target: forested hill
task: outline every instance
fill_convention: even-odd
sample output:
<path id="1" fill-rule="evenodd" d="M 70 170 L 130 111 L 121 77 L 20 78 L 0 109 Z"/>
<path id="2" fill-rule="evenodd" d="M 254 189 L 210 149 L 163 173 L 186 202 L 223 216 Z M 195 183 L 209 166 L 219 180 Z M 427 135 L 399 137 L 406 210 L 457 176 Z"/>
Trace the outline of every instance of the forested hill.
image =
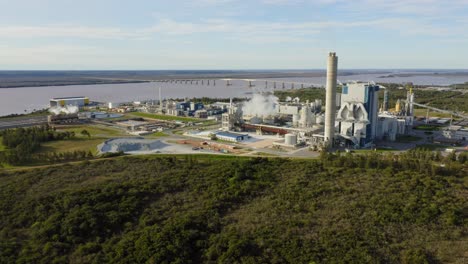
<path id="1" fill-rule="evenodd" d="M 445 159 L 428 152 L 409 152 L 399 156 L 371 154 L 366 156 L 339 156 L 325 153 L 319 160 L 299 160 L 252 158 L 185 156 L 163 157 L 127 157 L 40 169 L 0 173 L 0 263 L 463 263 L 467 258 L 468 246 L 467 199 L 468 170 L 464 155 L 458 162 L 454 156 Z"/>

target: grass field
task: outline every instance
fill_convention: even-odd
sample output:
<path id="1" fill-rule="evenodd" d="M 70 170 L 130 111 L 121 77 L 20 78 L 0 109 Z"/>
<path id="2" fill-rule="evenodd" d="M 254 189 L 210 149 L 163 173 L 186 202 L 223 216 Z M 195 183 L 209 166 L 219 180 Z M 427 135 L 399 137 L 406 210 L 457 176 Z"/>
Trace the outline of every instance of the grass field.
<path id="1" fill-rule="evenodd" d="M 450 118 L 451 116 L 450 114 L 433 111 L 430 110 L 429 113 L 429 117 L 437 117 L 446 118 Z M 417 116 L 421 116 L 425 117 L 427 114 L 427 109 L 414 109 L 414 115 Z"/>
<path id="2" fill-rule="evenodd" d="M 89 139 L 85 138 L 75 138 L 77 139 L 68 140 L 54 141 L 43 143 L 39 153 L 54 152 L 62 152 L 85 151 L 90 151 L 94 154 L 98 153 L 97 152 L 97 146 L 106 140 L 102 138 L 93 138 Z"/>
<path id="3" fill-rule="evenodd" d="M 41 149 L 38 153 L 53 152 L 57 152 L 90 151 L 94 154 L 97 154 L 97 146 L 106 140 L 106 139 L 121 136 L 130 136 L 123 131 L 118 129 L 108 127 L 92 125 L 83 125 L 81 126 L 73 126 L 57 129 L 60 131 L 67 131 L 75 133 L 75 139 L 70 140 L 66 140 L 54 141 L 43 143 Z M 82 130 L 87 130 L 91 134 L 90 138 L 81 134 Z"/>
<path id="4" fill-rule="evenodd" d="M 134 112 L 128 115 L 131 115 L 146 118 L 156 119 L 160 120 L 173 121 L 192 122 L 206 122 L 206 120 L 202 119 L 192 118 L 186 117 L 182 117 L 166 115 L 157 114 L 147 113 L 138 112 Z"/>
<path id="5" fill-rule="evenodd" d="M 72 126 L 65 128 L 61 128 L 58 130 L 63 131 L 75 132 L 76 137 L 81 138 L 79 137 L 83 137 L 83 135 L 81 135 L 81 131 L 86 130 L 91 134 L 91 139 L 96 137 L 99 138 L 105 138 L 119 136 L 129 136 L 124 131 L 117 129 L 109 127 L 100 126 L 92 125 L 85 125 L 81 126 Z"/>

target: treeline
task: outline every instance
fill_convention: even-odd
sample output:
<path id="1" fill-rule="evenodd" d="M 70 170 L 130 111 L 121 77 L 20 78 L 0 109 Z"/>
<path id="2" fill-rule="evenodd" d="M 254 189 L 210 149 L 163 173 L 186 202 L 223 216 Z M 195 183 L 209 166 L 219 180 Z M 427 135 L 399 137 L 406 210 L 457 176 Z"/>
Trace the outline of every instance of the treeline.
<path id="1" fill-rule="evenodd" d="M 468 112 L 468 106 L 466 103 L 468 100 L 468 93 L 464 93 L 460 91 L 440 91 L 432 90 L 414 89 L 416 103 L 427 104 L 437 108 L 455 111 L 463 111 Z M 288 96 L 292 98 L 299 97 L 303 103 L 307 100 L 312 101 L 316 99 L 321 99 L 324 104 L 325 100 L 325 89 L 321 88 L 306 88 L 302 89 L 282 90 L 276 90 L 274 93 L 281 101 L 285 101 Z M 382 84 L 387 87 L 389 98 L 389 107 L 394 108 L 398 99 L 406 99 L 407 89 L 398 89 L 403 85 L 399 84 Z M 384 90 L 379 91 L 379 102 L 383 104 Z M 341 91 L 340 87 L 337 88 L 338 92 Z"/>
<path id="2" fill-rule="evenodd" d="M 47 125 L 38 127 L 9 129 L 0 131 L 0 136 L 2 139 L 2 143 L 7 149 L 1 152 L 0 153 L 0 163 L 5 163 L 13 165 L 18 165 L 27 163 L 38 159 L 39 156 L 35 157 L 34 153 L 40 149 L 42 143 L 50 141 L 58 140 L 71 139 L 75 137 L 75 132 L 58 132 L 53 128 Z"/>
<path id="3" fill-rule="evenodd" d="M 421 149 L 413 149 L 408 151 L 396 154 L 390 153 L 379 153 L 377 152 L 368 154 L 356 155 L 341 152 L 333 153 L 325 151 L 320 153 L 320 158 L 324 166 L 342 167 L 349 168 L 376 169 L 390 169 L 394 172 L 400 170 L 407 170 L 416 171 L 430 175 L 455 175 L 463 167 L 468 165 L 468 152 L 462 152 L 458 154 L 454 151 L 445 156 L 439 151 L 432 151 Z"/>
<path id="4" fill-rule="evenodd" d="M 324 153 L 316 160 L 250 158 L 215 156 L 164 156 L 128 157 L 32 170 L 0 173 L 0 263 L 413 263 L 462 263 L 468 248 L 466 244 L 468 228 L 465 189 L 468 167 L 462 156 L 445 157 L 426 151 L 413 151 L 400 155 L 372 153 L 363 155 L 335 154 Z"/>

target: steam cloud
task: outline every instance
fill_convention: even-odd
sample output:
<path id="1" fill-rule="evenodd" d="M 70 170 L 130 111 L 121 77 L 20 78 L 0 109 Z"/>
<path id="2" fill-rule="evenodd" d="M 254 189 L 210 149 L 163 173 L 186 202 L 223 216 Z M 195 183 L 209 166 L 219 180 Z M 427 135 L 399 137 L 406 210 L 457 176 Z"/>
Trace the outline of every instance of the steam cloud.
<path id="1" fill-rule="evenodd" d="M 60 107 L 58 106 L 49 108 L 49 112 L 55 115 L 58 115 L 62 113 L 65 114 L 73 114 L 78 112 L 79 110 L 80 109 L 76 106 L 72 105 L 67 105 L 64 107 Z"/>
<path id="2" fill-rule="evenodd" d="M 278 103 L 279 99 L 275 96 L 271 95 L 254 94 L 252 98 L 248 101 L 243 104 L 242 110 L 244 115 L 249 115 L 263 117 L 276 114 L 276 110 L 275 108 Z"/>

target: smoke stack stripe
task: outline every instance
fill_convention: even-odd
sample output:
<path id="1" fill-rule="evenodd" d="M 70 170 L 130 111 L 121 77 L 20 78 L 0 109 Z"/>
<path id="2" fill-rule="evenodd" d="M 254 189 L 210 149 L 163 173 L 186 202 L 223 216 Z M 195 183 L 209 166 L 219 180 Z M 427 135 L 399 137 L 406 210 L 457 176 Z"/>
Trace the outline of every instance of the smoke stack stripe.
<path id="1" fill-rule="evenodd" d="M 336 94 L 337 76 L 337 72 L 338 58 L 334 52 L 330 52 L 328 57 L 327 70 L 326 96 L 326 101 L 325 124 L 325 132 L 324 134 L 325 138 L 325 142 L 329 147 L 333 147 L 335 129 L 336 107 Z"/>

